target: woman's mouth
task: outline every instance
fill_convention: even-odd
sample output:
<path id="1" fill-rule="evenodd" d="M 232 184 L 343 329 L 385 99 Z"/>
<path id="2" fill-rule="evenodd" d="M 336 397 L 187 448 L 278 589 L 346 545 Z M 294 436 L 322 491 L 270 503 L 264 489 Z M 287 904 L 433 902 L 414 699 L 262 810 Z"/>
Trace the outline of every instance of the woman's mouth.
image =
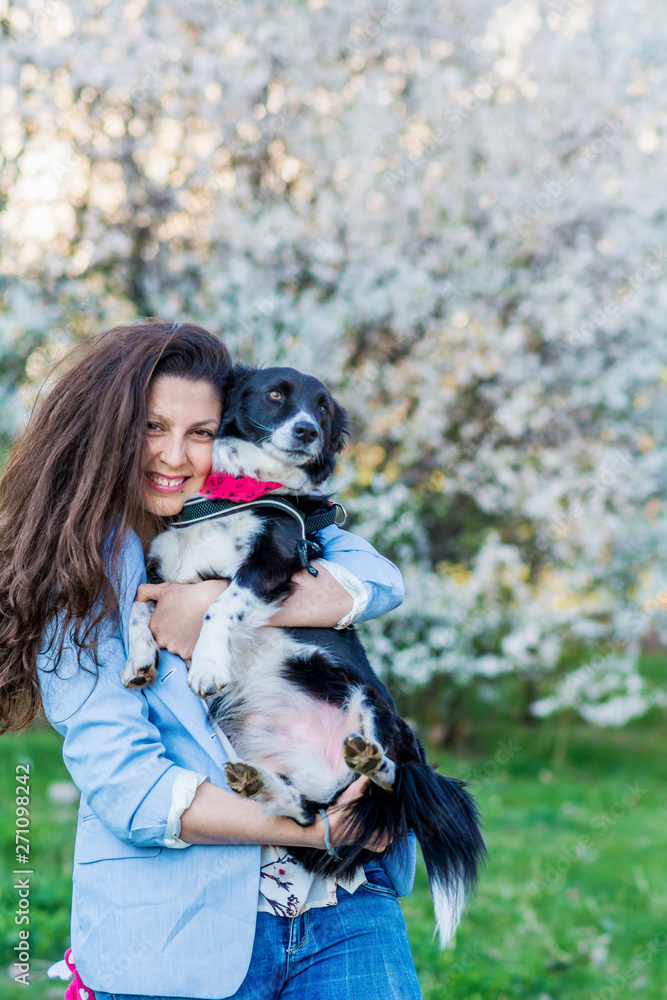
<path id="1" fill-rule="evenodd" d="M 184 476 L 179 477 L 162 475 L 148 470 L 145 475 L 148 484 L 153 491 L 163 494 L 170 494 L 179 492 L 190 477 Z"/>

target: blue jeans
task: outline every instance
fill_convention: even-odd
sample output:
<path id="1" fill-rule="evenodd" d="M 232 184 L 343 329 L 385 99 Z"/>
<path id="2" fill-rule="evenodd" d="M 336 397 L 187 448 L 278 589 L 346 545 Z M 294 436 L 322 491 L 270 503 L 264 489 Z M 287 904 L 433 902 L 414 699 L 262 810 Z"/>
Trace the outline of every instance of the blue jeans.
<path id="1" fill-rule="evenodd" d="M 410 950 L 404 919 L 396 896 L 380 866 L 369 866 L 368 880 L 352 894 L 338 887 L 338 905 L 332 907 L 312 908 L 296 918 L 287 918 L 263 912 L 258 913 L 252 958 L 247 976 L 231 1000 L 378 1000 L 421 1000 L 422 996 Z M 150 1000 L 148 998 L 96 991 L 96 1000 Z"/>

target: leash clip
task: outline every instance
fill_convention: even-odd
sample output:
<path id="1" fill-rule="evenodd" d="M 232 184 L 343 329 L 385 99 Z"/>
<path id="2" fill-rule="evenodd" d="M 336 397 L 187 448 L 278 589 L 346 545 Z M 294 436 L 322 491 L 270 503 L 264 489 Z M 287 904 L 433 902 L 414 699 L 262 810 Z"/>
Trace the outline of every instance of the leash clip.
<path id="1" fill-rule="evenodd" d="M 307 538 L 302 538 L 298 543 L 298 552 L 302 567 L 307 570 L 312 575 L 316 577 L 318 576 L 318 570 L 309 563 L 309 544 Z"/>

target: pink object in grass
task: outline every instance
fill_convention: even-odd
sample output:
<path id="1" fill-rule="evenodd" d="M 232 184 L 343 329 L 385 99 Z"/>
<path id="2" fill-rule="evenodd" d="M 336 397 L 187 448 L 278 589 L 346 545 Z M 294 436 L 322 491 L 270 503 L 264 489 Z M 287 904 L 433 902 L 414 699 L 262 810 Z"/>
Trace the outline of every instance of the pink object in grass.
<path id="1" fill-rule="evenodd" d="M 212 473 L 206 481 L 202 493 L 214 499 L 227 499 L 240 502 L 254 500 L 282 486 L 282 484 L 275 482 L 263 482 L 251 477 L 242 476 L 236 477 L 230 474 L 222 473 Z"/>
<path id="2" fill-rule="evenodd" d="M 95 995 L 92 989 L 85 987 L 80 977 L 73 960 L 71 949 L 67 949 L 64 957 L 67 965 L 72 971 L 75 976 L 69 985 L 65 995 L 65 1000 L 95 1000 Z"/>

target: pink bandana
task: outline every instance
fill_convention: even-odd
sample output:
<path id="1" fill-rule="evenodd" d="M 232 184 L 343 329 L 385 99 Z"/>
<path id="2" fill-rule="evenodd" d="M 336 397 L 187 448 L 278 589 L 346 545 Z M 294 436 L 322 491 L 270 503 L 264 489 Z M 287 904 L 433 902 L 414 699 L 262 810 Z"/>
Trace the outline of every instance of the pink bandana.
<path id="1" fill-rule="evenodd" d="M 73 960 L 71 949 L 68 949 L 65 954 L 65 962 L 74 974 L 74 978 L 69 985 L 65 995 L 65 1000 L 95 1000 L 95 995 L 92 990 L 84 986 Z"/>
<path id="2" fill-rule="evenodd" d="M 234 501 L 250 501 L 258 498 L 269 492 L 281 487 L 279 482 L 264 482 L 250 477 L 242 476 L 236 477 L 227 473 L 212 473 L 207 479 L 201 493 L 215 499 L 228 499 Z"/>

